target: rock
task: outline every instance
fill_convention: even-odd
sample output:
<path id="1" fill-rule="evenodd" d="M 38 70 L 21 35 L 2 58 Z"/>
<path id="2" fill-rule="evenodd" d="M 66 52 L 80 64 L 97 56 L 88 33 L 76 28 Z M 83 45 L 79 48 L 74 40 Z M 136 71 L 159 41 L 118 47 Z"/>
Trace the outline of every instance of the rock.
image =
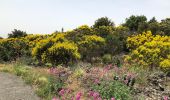
<path id="1" fill-rule="evenodd" d="M 135 95 L 144 95 L 145 99 L 146 100 L 161 100 L 163 96 L 169 96 L 170 99 L 170 84 L 167 83 L 170 83 L 170 80 L 166 80 L 168 79 L 165 77 L 169 75 L 169 79 L 170 77 L 170 73 L 168 74 L 166 74 L 162 72 L 157 72 L 155 73 L 154 73 L 149 76 L 148 77 L 147 81 L 148 80 L 147 84 L 148 82 L 147 86 L 146 86 L 142 88 L 138 87 L 140 86 L 136 87 L 135 87 L 137 91 L 136 90 L 137 94 Z"/>
<path id="2" fill-rule="evenodd" d="M 164 91 L 164 87 L 163 86 L 159 84 L 160 91 Z"/>
<path id="3" fill-rule="evenodd" d="M 170 77 L 170 70 L 166 75 L 166 77 Z"/>

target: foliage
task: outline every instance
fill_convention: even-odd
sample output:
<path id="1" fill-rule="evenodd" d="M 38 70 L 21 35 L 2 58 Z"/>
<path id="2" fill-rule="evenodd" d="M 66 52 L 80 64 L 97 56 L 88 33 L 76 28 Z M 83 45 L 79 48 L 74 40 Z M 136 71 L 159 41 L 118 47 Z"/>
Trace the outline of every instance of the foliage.
<path id="1" fill-rule="evenodd" d="M 158 35 L 154 36 L 149 30 L 148 32 L 134 36 L 128 38 L 127 41 L 128 44 L 127 44 L 130 49 L 131 49 L 132 53 L 130 55 L 130 59 L 135 59 L 140 63 L 150 65 L 152 68 L 158 66 L 165 67 L 165 65 L 163 63 L 167 64 L 167 60 L 164 59 L 167 59 L 169 54 L 170 54 L 170 37 L 168 36 L 162 36 Z"/>
<path id="2" fill-rule="evenodd" d="M 169 35 L 169 18 L 165 19 L 160 22 L 157 21 L 154 17 L 148 21 L 146 17 L 142 15 L 140 16 L 135 16 L 133 15 L 128 18 L 127 18 L 125 24 L 121 25 L 115 27 L 114 24 L 109 18 L 105 17 L 100 18 L 96 20 L 94 25 L 93 26 L 83 25 L 70 31 L 64 32 L 57 32 L 50 34 L 43 35 L 35 34 L 37 35 L 29 34 L 28 35 L 24 32 L 16 29 L 10 34 L 10 38 L 6 39 L 0 39 L 0 60 L 5 61 L 10 61 L 15 60 L 18 58 L 25 56 L 25 55 L 30 58 L 34 58 L 35 62 L 38 62 L 35 64 L 51 64 L 51 63 L 55 64 L 58 60 L 58 58 L 52 58 L 47 56 L 48 50 L 58 43 L 66 43 L 71 42 L 69 43 L 74 44 L 77 49 L 77 53 L 79 53 L 82 59 L 81 60 L 89 61 L 89 62 L 93 63 L 93 61 L 96 62 L 101 62 L 102 58 L 105 54 L 111 54 L 112 56 L 129 52 L 129 50 L 133 50 L 137 48 L 141 49 L 143 44 L 148 45 L 144 43 L 146 42 L 150 42 L 154 39 L 153 35 L 149 33 L 144 35 L 138 34 L 138 33 L 149 30 L 155 35 L 165 36 L 165 37 Z M 65 63 L 69 61 L 72 61 L 71 58 L 64 57 L 65 60 L 60 60 L 62 61 L 66 61 L 62 63 Z M 156 53 L 159 55 L 158 51 L 153 50 L 152 54 L 156 55 Z M 133 36 L 131 35 L 135 33 L 136 33 L 137 36 Z M 59 55 L 57 54 L 52 54 L 53 56 L 54 57 L 54 55 Z M 163 59 L 167 58 L 164 55 Z M 153 59 L 157 59 L 155 55 L 155 58 L 151 58 Z M 146 61 L 142 61 L 143 63 L 145 62 L 146 64 Z M 79 58 L 77 55 L 76 59 Z M 41 58 L 43 57 L 47 57 L 48 58 Z M 72 58 L 75 60 L 75 57 Z M 151 48 L 149 47 L 147 46 L 147 48 Z M 137 47 L 141 46 L 140 48 Z M 142 57 L 141 54 L 140 57 Z M 160 62 L 164 60 L 159 61 Z"/>
<path id="3" fill-rule="evenodd" d="M 34 48 L 38 42 L 45 38 L 48 38 L 50 36 L 46 35 L 41 35 L 37 34 L 33 35 L 34 34 L 30 34 L 25 37 L 22 37 L 22 39 L 28 43 L 30 49 L 31 51 L 33 47 Z"/>
<path id="4" fill-rule="evenodd" d="M 157 21 L 154 16 L 149 22 L 148 20 L 148 30 L 149 30 L 154 34 L 152 35 L 159 34 L 160 34 L 160 26 L 158 21 L 157 23 Z"/>
<path id="5" fill-rule="evenodd" d="M 41 71 L 41 69 L 37 69 L 29 67 L 24 66 L 24 65 L 19 64 L 16 64 L 12 65 L 4 66 L 4 67 L 0 69 L 0 71 L 3 71 L 13 73 L 21 77 L 22 77 L 22 78 L 26 83 L 31 85 L 35 87 L 36 88 L 36 92 L 42 99 L 47 100 L 51 100 L 53 96 L 55 96 L 63 86 L 64 84 L 64 83 L 56 79 L 56 78 Z"/>
<path id="6" fill-rule="evenodd" d="M 58 64 L 68 64 L 68 62 L 73 61 L 80 58 L 80 54 L 78 52 L 78 46 L 77 48 L 76 44 L 67 42 L 64 42 L 62 43 L 59 42 L 53 45 L 49 48 L 48 47 L 47 51 L 42 54 L 42 61 L 45 62 L 49 62 L 55 65 Z"/>
<path id="7" fill-rule="evenodd" d="M 46 39 L 44 39 L 40 40 L 37 44 L 36 42 L 36 46 L 32 49 L 32 56 L 39 61 L 42 62 L 43 57 L 42 59 L 42 57 L 45 52 L 57 42 L 61 42 L 68 41 L 64 38 L 64 34 L 60 34 L 62 33 L 58 34 L 54 34 Z"/>
<path id="8" fill-rule="evenodd" d="M 108 54 L 104 54 L 103 58 L 102 56 L 103 63 L 107 64 L 112 62 L 112 55 Z"/>
<path id="9" fill-rule="evenodd" d="M 105 39 L 99 36 L 95 35 L 87 35 L 83 36 L 83 37 L 82 41 L 78 42 L 79 50 L 79 51 L 81 54 L 83 59 L 86 58 L 86 59 L 90 58 L 91 59 L 92 57 L 101 56 L 103 54 L 103 50 L 102 50 L 105 44 Z"/>
<path id="10" fill-rule="evenodd" d="M 113 33 L 114 29 L 114 27 L 110 26 L 99 26 L 99 27 L 94 29 L 96 33 L 96 35 L 100 36 L 104 38 L 106 38 L 108 35 Z"/>
<path id="11" fill-rule="evenodd" d="M 114 31 L 106 37 L 106 44 L 107 44 L 105 48 L 105 52 L 108 53 L 112 54 L 113 55 L 118 54 L 124 51 L 127 51 L 126 42 L 126 40 L 128 36 L 128 29 L 126 27 L 120 26 L 118 27 L 116 27 L 115 30 L 116 31 Z"/>
<path id="12" fill-rule="evenodd" d="M 160 24 L 160 30 L 166 35 L 170 36 L 170 18 L 165 18 L 167 19 L 162 20 Z"/>
<path id="13" fill-rule="evenodd" d="M 84 72 L 83 68 L 77 68 L 76 70 L 75 68 L 74 75 L 73 76 L 77 78 L 79 78 L 83 76 L 85 72 Z"/>
<path id="14" fill-rule="evenodd" d="M 98 19 L 97 19 L 94 24 L 93 27 L 94 28 L 99 28 L 101 26 L 110 26 L 114 27 L 114 22 L 113 22 L 107 17 L 102 17 Z"/>
<path id="15" fill-rule="evenodd" d="M 15 30 L 11 32 L 13 33 L 8 34 L 8 38 L 16 38 L 23 37 L 27 35 L 27 33 L 20 30 L 14 29 Z"/>
<path id="16" fill-rule="evenodd" d="M 132 93 L 130 89 L 124 84 L 118 81 L 104 81 L 100 82 L 100 85 L 96 85 L 92 86 L 92 89 L 95 91 L 99 91 L 100 94 L 103 99 L 106 98 L 104 99 L 109 99 L 113 97 L 115 97 L 116 100 L 129 100 L 133 99 L 131 97 L 131 93 Z"/>
<path id="17" fill-rule="evenodd" d="M 138 30 L 141 30 L 140 28 L 143 27 L 143 25 L 145 25 L 144 23 L 147 21 L 147 19 L 146 16 L 142 15 L 141 16 L 134 16 L 134 15 L 130 16 L 129 18 L 126 19 L 126 22 L 124 23 L 124 26 L 128 27 L 130 29 L 130 31 L 138 31 Z M 142 24 L 143 24 L 143 25 Z"/>
<path id="18" fill-rule="evenodd" d="M 32 56 L 41 61 L 42 59 L 41 55 L 50 47 L 54 44 L 53 43 L 51 39 L 44 39 L 42 40 L 36 44 L 37 45 L 33 48 L 32 52 Z"/>
<path id="19" fill-rule="evenodd" d="M 73 40 L 71 41 L 77 42 L 81 41 L 83 36 L 88 35 L 94 35 L 95 34 L 93 30 L 87 25 L 84 25 L 80 26 L 77 28 L 71 31 L 68 31 L 66 34 L 66 38 L 69 40 Z"/>
<path id="20" fill-rule="evenodd" d="M 29 53 L 28 48 L 29 50 L 28 45 L 23 39 L 13 38 L 9 38 L 11 39 L 1 39 L 0 42 L 0 59 L 4 61 L 16 60 L 17 58 L 25 55 L 29 55 Z"/>
<path id="21" fill-rule="evenodd" d="M 168 58 L 163 60 L 163 61 L 160 62 L 160 66 L 165 69 L 170 69 L 170 55 L 168 55 Z"/>

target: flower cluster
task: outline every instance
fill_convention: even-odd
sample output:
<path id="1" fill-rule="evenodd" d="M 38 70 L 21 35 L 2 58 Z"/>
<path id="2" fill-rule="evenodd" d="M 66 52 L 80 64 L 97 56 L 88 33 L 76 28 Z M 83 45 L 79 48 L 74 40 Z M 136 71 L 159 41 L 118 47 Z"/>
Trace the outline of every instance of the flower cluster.
<path id="1" fill-rule="evenodd" d="M 136 62 L 140 64 L 148 66 L 148 65 L 153 68 L 153 67 L 170 68 L 170 64 L 168 62 L 168 55 L 170 55 L 170 37 L 168 36 L 162 36 L 158 35 L 154 36 L 149 30 L 148 32 L 134 36 L 128 38 L 127 41 L 127 45 L 131 50 L 131 54 L 125 58 L 128 58 L 126 59 L 127 61 L 136 63 Z"/>
<path id="2" fill-rule="evenodd" d="M 81 99 L 83 95 L 83 93 L 82 92 L 78 92 L 74 95 L 72 90 L 68 89 L 62 89 L 61 91 L 60 89 L 59 96 L 58 98 L 54 97 L 53 96 L 52 100 L 81 100 Z M 90 98 L 94 100 L 105 100 L 107 99 L 102 99 L 99 93 L 98 92 L 90 91 L 87 93 L 88 97 L 89 98 Z M 113 96 L 110 100 L 116 100 Z M 86 95 L 85 93 L 84 95 Z"/>

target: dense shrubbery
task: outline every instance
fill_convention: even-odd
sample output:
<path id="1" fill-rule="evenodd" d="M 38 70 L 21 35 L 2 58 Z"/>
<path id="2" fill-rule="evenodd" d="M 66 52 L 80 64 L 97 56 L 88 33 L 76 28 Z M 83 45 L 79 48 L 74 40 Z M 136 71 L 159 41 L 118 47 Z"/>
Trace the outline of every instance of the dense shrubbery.
<path id="1" fill-rule="evenodd" d="M 29 36 L 19 38 L 15 38 L 1 39 L 0 42 L 0 56 L 1 54 L 0 60 L 5 61 L 11 61 L 16 60 L 16 59 L 24 56 L 31 57 L 31 52 L 33 47 L 35 47 L 35 44 L 40 40 L 48 36 L 43 35 L 45 36 L 41 35 L 27 35 Z"/>
<path id="2" fill-rule="evenodd" d="M 15 30 L 11 32 L 13 33 L 8 34 L 8 38 L 16 38 L 23 37 L 27 36 L 27 33 L 20 30 L 14 29 Z"/>
<path id="3" fill-rule="evenodd" d="M 29 55 L 29 51 L 28 50 L 29 48 L 27 42 L 22 39 L 12 38 L 8 39 L 1 39 L 0 42 L 0 59 L 4 61 L 16 60 L 17 58 L 22 56 L 25 55 Z"/>
<path id="4" fill-rule="evenodd" d="M 70 98 L 78 100 L 86 100 L 90 99 L 99 100 L 105 99 L 112 100 L 124 100 L 141 99 L 141 97 L 135 98 L 140 94 L 147 95 L 149 93 L 156 95 L 150 91 L 160 91 L 155 87 L 156 83 L 160 89 L 161 93 L 159 97 L 163 97 L 163 91 L 166 91 L 166 87 L 156 82 L 160 80 L 154 77 L 154 81 L 152 85 L 153 89 L 144 85 L 150 85 L 150 83 L 148 84 L 150 74 L 154 72 L 155 69 L 160 72 L 160 68 L 167 72 L 160 75 L 162 81 L 165 77 L 169 75 L 170 63 L 170 45 L 169 26 L 170 20 L 168 19 L 162 20 L 159 24 L 154 17 L 148 22 L 145 16 L 132 16 L 126 20 L 125 24 L 116 27 L 112 21 L 106 17 L 99 18 L 92 27 L 85 25 L 83 25 L 71 31 L 63 32 L 57 32 L 46 35 L 35 35 L 31 34 L 26 36 L 24 32 L 16 30 L 11 34 L 9 38 L 5 39 L 0 38 L 0 61 L 15 61 L 19 58 L 22 58 L 18 60 L 23 63 L 22 60 L 28 63 L 43 66 L 53 67 L 49 69 L 45 68 L 32 68 L 17 66 L 0 68 L 0 71 L 8 71 L 20 76 L 28 83 L 36 86 L 38 95 L 49 100 L 59 98 L 65 100 L 70 100 Z M 123 60 L 126 53 L 125 62 Z M 91 64 L 96 65 L 93 68 Z M 149 95 L 149 98 L 155 96 Z M 106 67 L 105 64 L 109 64 Z"/>
<path id="5" fill-rule="evenodd" d="M 47 51 L 45 51 L 42 55 L 42 61 L 48 63 L 48 62 L 54 64 L 52 65 L 62 64 L 66 64 L 70 62 L 71 60 L 71 62 L 77 60 L 75 59 L 80 59 L 80 54 L 78 52 L 78 47 L 73 43 L 71 43 L 65 42 L 61 43 L 60 42 L 55 44 L 54 45 L 47 49 Z"/>
<path id="6" fill-rule="evenodd" d="M 55 65 L 58 64 L 64 64 L 68 63 L 73 60 L 80 59 L 84 61 L 93 62 L 93 60 L 97 60 L 99 62 L 103 61 L 105 63 L 113 63 L 112 56 L 119 54 L 123 54 L 130 51 L 130 55 L 131 59 L 135 59 L 144 64 L 152 66 L 161 66 L 164 68 L 169 66 L 169 57 L 168 59 L 169 51 L 169 37 L 166 35 L 169 35 L 169 22 L 170 22 L 168 18 L 159 22 L 154 18 L 148 21 L 145 16 L 132 16 L 127 18 L 125 23 L 121 25 L 116 27 L 110 19 L 106 17 L 102 17 L 95 21 L 94 26 L 90 27 L 86 25 L 83 25 L 71 31 L 65 32 L 60 33 L 60 32 L 55 33 L 46 35 L 28 35 L 24 32 L 19 30 L 14 30 L 10 35 L 9 39 L 0 39 L 0 60 L 5 61 L 10 61 L 15 60 L 19 57 L 26 56 L 33 58 L 41 64 L 50 63 Z M 140 32 L 146 31 L 151 30 L 154 35 L 148 32 L 141 34 L 137 34 Z"/>
<path id="7" fill-rule="evenodd" d="M 113 97 L 119 100 L 130 100 L 132 99 L 131 95 L 131 91 L 129 87 L 126 85 L 120 82 L 116 81 L 107 81 L 109 82 L 105 81 L 101 81 L 99 85 L 94 85 L 93 87 L 94 91 L 99 91 L 100 95 L 102 98 L 103 99 L 109 99 Z"/>
<path id="8" fill-rule="evenodd" d="M 103 48 L 105 44 L 105 39 L 99 36 L 93 35 L 85 35 L 84 37 L 83 35 L 82 41 L 78 42 L 79 47 L 79 51 L 81 54 L 83 59 L 87 59 L 88 60 L 92 58 L 93 57 L 100 57 L 104 52 L 103 53 Z"/>
<path id="9" fill-rule="evenodd" d="M 168 55 L 170 55 L 170 37 L 168 36 L 162 36 L 158 35 L 154 36 L 150 31 L 146 32 L 143 32 L 145 33 L 134 36 L 128 38 L 127 41 L 127 45 L 131 50 L 132 51 L 130 56 L 128 57 L 127 58 L 132 61 L 137 61 L 137 62 L 151 66 L 153 69 L 153 67 L 157 67 L 159 66 L 163 68 L 170 68 L 168 61 L 170 61 L 167 59 L 169 59 Z"/>

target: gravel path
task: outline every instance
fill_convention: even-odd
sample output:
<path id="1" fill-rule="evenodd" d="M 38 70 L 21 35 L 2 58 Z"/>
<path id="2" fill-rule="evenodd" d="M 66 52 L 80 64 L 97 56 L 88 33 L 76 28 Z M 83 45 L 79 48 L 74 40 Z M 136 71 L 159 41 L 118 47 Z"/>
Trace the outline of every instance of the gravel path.
<path id="1" fill-rule="evenodd" d="M 0 100 L 40 100 L 40 98 L 36 96 L 36 95 L 31 87 L 31 86 L 26 85 L 21 78 L 17 77 L 17 76 L 6 73 L 0 72 Z"/>

